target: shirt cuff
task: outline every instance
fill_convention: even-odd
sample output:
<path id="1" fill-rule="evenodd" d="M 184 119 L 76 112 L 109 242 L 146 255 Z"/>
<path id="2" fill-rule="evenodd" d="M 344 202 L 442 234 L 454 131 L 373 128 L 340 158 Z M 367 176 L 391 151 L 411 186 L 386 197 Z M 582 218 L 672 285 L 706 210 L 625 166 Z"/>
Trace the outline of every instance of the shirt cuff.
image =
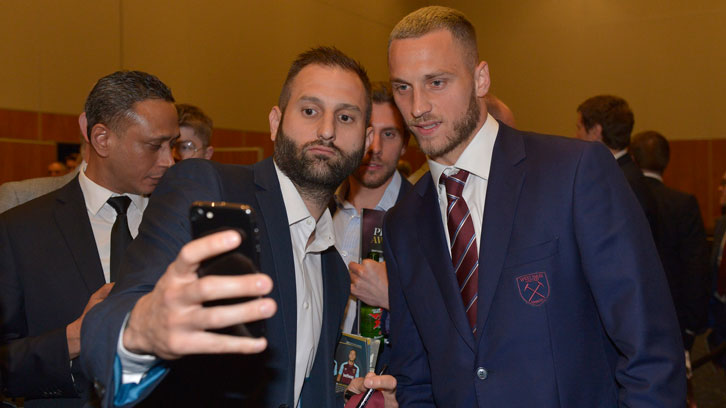
<path id="1" fill-rule="evenodd" d="M 143 377 L 159 360 L 155 355 L 137 354 L 126 349 L 123 344 L 123 337 L 130 314 L 129 312 L 125 318 L 122 326 L 117 345 L 117 355 L 121 364 L 122 372 L 122 376 L 121 380 L 122 384 L 139 383 Z"/>

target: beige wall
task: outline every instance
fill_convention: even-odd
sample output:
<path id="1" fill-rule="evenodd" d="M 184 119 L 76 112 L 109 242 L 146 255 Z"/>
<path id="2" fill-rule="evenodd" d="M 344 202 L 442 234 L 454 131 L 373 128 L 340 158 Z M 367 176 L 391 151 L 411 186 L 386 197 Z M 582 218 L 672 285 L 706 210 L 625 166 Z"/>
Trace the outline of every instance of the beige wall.
<path id="1" fill-rule="evenodd" d="M 178 101 L 197 104 L 213 117 L 216 127 L 263 131 L 268 131 L 267 114 L 275 103 L 289 64 L 296 54 L 315 45 L 334 45 L 363 62 L 372 79 L 387 79 L 385 50 L 388 34 L 398 18 L 425 3 L 419 0 L 353 1 L 316 0 L 222 1 L 77 0 L 73 1 L 37 0 L 3 0 L 0 5 L 0 53 L 3 57 L 0 66 L 0 108 L 74 114 L 79 113 L 88 92 L 98 78 L 117 69 L 138 69 L 154 73 L 171 87 Z"/>
<path id="2" fill-rule="evenodd" d="M 298 52 L 317 44 L 332 44 L 363 61 L 374 80 L 387 78 L 385 51 L 387 36 L 397 19 L 430 0 L 292 0 L 248 1 L 46 0 L 3 0 L 0 4 L 0 108 L 78 114 L 89 89 L 99 77 L 120 68 L 145 70 L 156 74 L 172 87 L 177 100 L 201 105 L 214 119 L 216 127 L 266 131 L 269 108 L 274 104 L 289 63 Z M 719 120 L 726 90 L 726 1 L 708 0 L 697 2 L 666 2 L 659 0 L 442 0 L 466 12 L 477 26 L 482 57 L 490 63 L 494 91 L 514 109 L 520 128 L 569 135 L 573 135 L 576 106 L 587 97 L 600 93 L 613 93 L 628 98 L 636 114 L 636 130 L 658 129 L 671 139 L 710 139 L 726 137 L 726 122 Z"/>
<path id="3" fill-rule="evenodd" d="M 476 23 L 481 57 L 489 62 L 494 92 L 513 108 L 520 128 L 573 136 L 577 105 L 590 96 L 603 93 L 620 95 L 628 100 L 635 114 L 635 130 L 656 129 L 670 139 L 710 139 L 726 137 L 726 121 L 722 120 L 726 87 L 726 2 L 722 0 L 706 0 L 695 2 L 680 2 L 656 0 L 496 0 L 488 1 L 453 0 L 441 2 L 465 12 Z"/>

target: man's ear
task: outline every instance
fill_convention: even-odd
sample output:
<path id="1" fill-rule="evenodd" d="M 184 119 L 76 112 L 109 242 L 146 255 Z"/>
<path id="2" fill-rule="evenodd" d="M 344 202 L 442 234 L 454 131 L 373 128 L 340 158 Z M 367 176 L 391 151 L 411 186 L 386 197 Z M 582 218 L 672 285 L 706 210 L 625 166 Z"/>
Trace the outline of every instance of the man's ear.
<path id="1" fill-rule="evenodd" d="M 370 126 L 366 128 L 365 135 L 365 141 L 364 152 L 367 152 L 372 142 L 373 138 L 374 130 L 372 126 Z"/>
<path id="2" fill-rule="evenodd" d="M 474 76 L 475 90 L 476 96 L 481 98 L 485 96 L 488 92 L 490 87 L 490 78 L 489 74 L 488 65 L 486 61 L 481 61 L 476 67 L 474 71 Z"/>
<path id="3" fill-rule="evenodd" d="M 282 112 L 278 106 L 274 106 L 271 111 L 268 117 L 269 121 L 270 129 L 270 137 L 273 142 L 275 141 L 278 132 L 278 128 L 280 124 L 282 116 Z"/>
<path id="4" fill-rule="evenodd" d="M 596 123 L 588 130 L 587 131 L 588 134 L 591 138 L 591 140 L 596 140 L 601 142 L 603 141 L 602 134 L 602 128 L 601 124 L 597 123 Z"/>
<path id="5" fill-rule="evenodd" d="M 207 146 L 209 147 L 205 148 L 204 158 L 208 160 L 211 159 L 212 156 L 214 152 L 214 150 L 213 146 Z"/>
<path id="6" fill-rule="evenodd" d="M 83 112 L 79 115 L 78 120 L 79 128 L 84 140 L 89 144 L 89 140 L 87 132 L 87 121 L 86 112 Z"/>
<path id="7" fill-rule="evenodd" d="M 88 137 L 91 147 L 96 151 L 97 155 L 104 158 L 109 156 L 113 142 L 111 135 L 112 131 L 105 125 L 100 123 L 93 126 L 91 133 Z"/>

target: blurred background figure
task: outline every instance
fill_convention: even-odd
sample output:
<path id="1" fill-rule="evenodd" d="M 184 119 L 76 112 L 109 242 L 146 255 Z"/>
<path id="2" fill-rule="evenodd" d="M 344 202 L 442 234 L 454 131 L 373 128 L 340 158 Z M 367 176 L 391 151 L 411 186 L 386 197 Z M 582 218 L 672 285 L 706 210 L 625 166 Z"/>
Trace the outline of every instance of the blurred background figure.
<path id="1" fill-rule="evenodd" d="M 56 161 L 51 163 L 48 166 L 48 176 L 60 176 L 66 174 L 68 171 L 68 169 L 65 164 L 64 164 L 60 162 Z"/>
<path id="2" fill-rule="evenodd" d="M 712 323 L 712 330 L 707 339 L 707 344 L 712 351 L 718 348 L 723 348 L 726 341 L 726 258 L 724 253 L 726 250 L 726 215 L 724 215 L 726 208 L 726 172 L 724 174 L 718 188 L 722 216 L 718 218 L 715 224 L 713 246 L 710 262 L 710 267 L 712 279 L 712 296 L 710 304 L 710 311 Z M 723 370 L 726 370 L 726 354 L 723 353 L 713 362 Z"/>
<path id="3" fill-rule="evenodd" d="M 210 144 L 210 140 L 213 126 L 213 121 L 198 107 L 188 104 L 177 104 L 176 107 L 179 118 L 180 136 L 175 142 L 173 146 L 173 150 L 174 158 L 176 162 L 187 159 L 194 158 L 211 159 L 214 149 Z"/>
<path id="4" fill-rule="evenodd" d="M 72 153 L 66 156 L 64 160 L 65 164 L 65 166 L 68 170 L 69 171 L 75 169 L 83 160 L 81 153 Z"/>
<path id="5" fill-rule="evenodd" d="M 630 146 L 630 152 L 634 161 L 643 172 L 645 182 L 655 197 L 659 229 L 655 239 L 669 284 L 681 329 L 685 348 L 690 351 L 696 334 L 703 333 L 707 325 L 707 310 L 710 282 L 707 263 L 708 255 L 705 231 L 698 203 L 695 196 L 667 187 L 663 182 L 662 176 L 669 162 L 670 156 L 669 143 L 663 135 L 654 131 L 645 131 L 635 135 Z"/>

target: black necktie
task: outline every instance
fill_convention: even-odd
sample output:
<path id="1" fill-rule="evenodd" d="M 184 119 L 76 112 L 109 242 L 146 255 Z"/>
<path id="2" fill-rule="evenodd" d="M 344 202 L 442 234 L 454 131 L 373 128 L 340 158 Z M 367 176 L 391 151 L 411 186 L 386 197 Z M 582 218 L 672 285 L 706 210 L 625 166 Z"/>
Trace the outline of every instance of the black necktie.
<path id="1" fill-rule="evenodd" d="M 112 228 L 111 235 L 110 268 L 110 281 L 114 282 L 118 280 L 120 272 L 121 261 L 128 245 L 133 239 L 130 233 L 127 218 L 127 211 L 128 207 L 131 202 L 130 198 L 126 196 L 110 197 L 107 202 L 115 209 L 117 216 Z"/>

